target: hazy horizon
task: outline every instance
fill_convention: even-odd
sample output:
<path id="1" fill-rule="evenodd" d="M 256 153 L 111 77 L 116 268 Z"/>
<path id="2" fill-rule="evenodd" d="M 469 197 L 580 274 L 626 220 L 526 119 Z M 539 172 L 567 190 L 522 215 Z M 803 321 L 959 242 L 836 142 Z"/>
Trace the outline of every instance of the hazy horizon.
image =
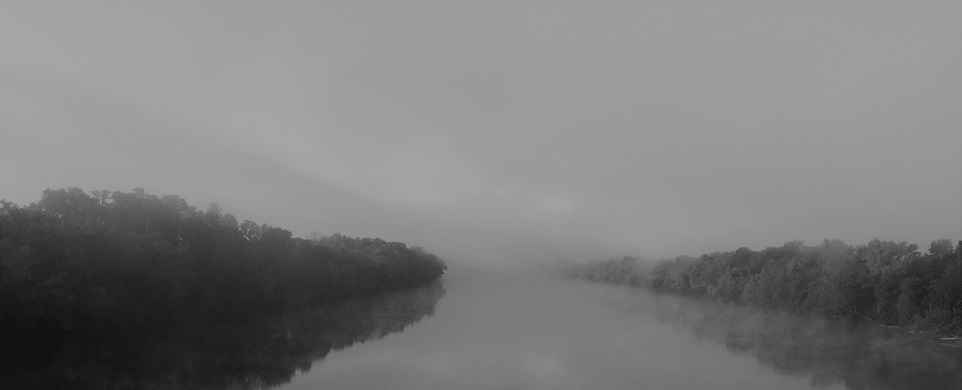
<path id="1" fill-rule="evenodd" d="M 401 241 L 465 261 L 501 263 L 527 258 L 641 255 L 652 258 L 778 245 L 796 239 L 814 245 L 828 237 L 859 245 L 874 238 L 913 242 L 924 251 L 934 239 L 962 240 L 962 50 L 958 49 L 962 3 L 949 1 L 759 2 L 380 2 L 237 2 L 102 3 L 30 2 L 0 4 L 0 198 L 23 205 L 39 199 L 43 189 L 73 187 L 180 195 L 198 209 L 215 202 L 237 217 L 287 228 L 299 236 L 340 233 Z"/>

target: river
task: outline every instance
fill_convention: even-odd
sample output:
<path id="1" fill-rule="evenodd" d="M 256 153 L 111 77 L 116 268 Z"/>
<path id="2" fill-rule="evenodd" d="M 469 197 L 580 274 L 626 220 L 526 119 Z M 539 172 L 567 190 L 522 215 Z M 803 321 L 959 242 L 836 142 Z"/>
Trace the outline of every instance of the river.
<path id="1" fill-rule="evenodd" d="M 637 289 L 557 279 L 540 275 L 499 273 L 473 270 L 454 270 L 444 277 L 445 296 L 438 303 L 434 314 L 402 332 L 332 354 L 306 372 L 300 373 L 281 389 L 331 388 L 336 389 L 390 388 L 395 389 L 765 389 L 924 388 L 928 390 L 962 388 L 962 352 L 951 348 L 886 336 L 857 327 L 783 313 L 772 313 L 669 296 L 656 296 Z"/>
<path id="2" fill-rule="evenodd" d="M 637 289 L 554 278 L 534 272 L 507 271 L 497 272 L 454 266 L 439 283 L 383 296 L 283 313 L 243 324 L 229 324 L 199 331 L 190 341 L 146 341 L 139 345 L 118 344 L 110 349 L 68 348 L 49 364 L 2 378 L 3 388 L 152 388 L 403 389 L 901 389 L 962 389 L 962 350 L 908 338 L 887 335 L 874 328 L 778 312 L 768 312 L 672 296 L 656 295 Z"/>

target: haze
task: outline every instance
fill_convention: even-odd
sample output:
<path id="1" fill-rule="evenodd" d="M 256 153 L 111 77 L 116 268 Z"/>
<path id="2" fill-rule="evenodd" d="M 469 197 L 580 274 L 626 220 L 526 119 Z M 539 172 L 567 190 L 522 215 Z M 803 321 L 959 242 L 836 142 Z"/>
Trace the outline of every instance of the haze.
<path id="1" fill-rule="evenodd" d="M 6 2 L 0 5 L 0 197 L 22 205 L 38 199 L 45 188 L 77 187 L 180 195 L 201 209 L 212 202 L 243 219 L 285 227 L 299 235 L 340 233 L 420 244 L 444 256 L 483 263 L 512 262 L 522 258 L 579 257 L 638 254 L 654 257 L 772 246 L 796 239 L 815 244 L 828 237 L 858 244 L 876 238 L 911 241 L 925 248 L 936 238 L 962 239 L 962 62 L 962 2 L 837 1 L 489 2 L 221 2 Z"/>

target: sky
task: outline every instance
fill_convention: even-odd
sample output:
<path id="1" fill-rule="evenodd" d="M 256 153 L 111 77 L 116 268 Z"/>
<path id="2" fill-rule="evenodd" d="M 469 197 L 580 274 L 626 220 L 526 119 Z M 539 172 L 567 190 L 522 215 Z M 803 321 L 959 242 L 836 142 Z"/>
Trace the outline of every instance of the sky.
<path id="1" fill-rule="evenodd" d="M 45 188 L 77 187 L 180 195 L 201 209 L 214 202 L 237 217 L 289 228 L 298 236 L 340 233 L 418 244 L 446 256 L 491 264 L 537 258 L 639 255 L 653 258 L 749 247 L 756 250 L 798 239 L 814 245 L 829 237 L 860 245 L 874 238 L 914 242 L 924 250 L 933 239 L 962 239 L 962 4 L 954 1 L 324 1 L 0 2 L 0 197 L 21 205 L 38 200 Z"/>

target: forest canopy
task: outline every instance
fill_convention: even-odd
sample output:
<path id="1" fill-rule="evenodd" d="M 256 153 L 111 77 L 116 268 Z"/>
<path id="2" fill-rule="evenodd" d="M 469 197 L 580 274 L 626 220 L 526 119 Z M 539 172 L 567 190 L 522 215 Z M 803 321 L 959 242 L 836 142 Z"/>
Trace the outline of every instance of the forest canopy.
<path id="1" fill-rule="evenodd" d="M 866 244 L 853 246 L 838 240 L 826 240 L 817 246 L 808 246 L 796 241 L 758 251 L 743 247 L 734 251 L 709 253 L 697 257 L 681 256 L 652 264 L 632 257 L 591 262 L 562 264 L 561 271 L 568 277 L 641 287 L 656 291 L 687 295 L 759 307 L 821 314 L 833 317 L 850 317 L 874 321 L 882 325 L 950 335 L 962 335 L 962 240 L 955 248 L 949 239 L 933 241 L 924 255 L 915 244 L 875 239 Z"/>
<path id="2" fill-rule="evenodd" d="M 186 324 L 195 325 L 253 316 L 257 313 L 380 293 L 416 286 L 439 279 L 446 268 L 444 261 L 420 248 L 374 238 L 352 238 L 338 234 L 317 239 L 294 238 L 289 230 L 237 219 L 214 205 L 201 212 L 176 195 L 154 196 L 139 188 L 129 192 L 95 191 L 89 194 L 77 188 L 44 191 L 41 201 L 22 207 L 0 200 L 0 325 L 4 350 L 57 348 L 64 342 L 81 338 L 93 340 L 146 331 L 178 332 Z"/>

